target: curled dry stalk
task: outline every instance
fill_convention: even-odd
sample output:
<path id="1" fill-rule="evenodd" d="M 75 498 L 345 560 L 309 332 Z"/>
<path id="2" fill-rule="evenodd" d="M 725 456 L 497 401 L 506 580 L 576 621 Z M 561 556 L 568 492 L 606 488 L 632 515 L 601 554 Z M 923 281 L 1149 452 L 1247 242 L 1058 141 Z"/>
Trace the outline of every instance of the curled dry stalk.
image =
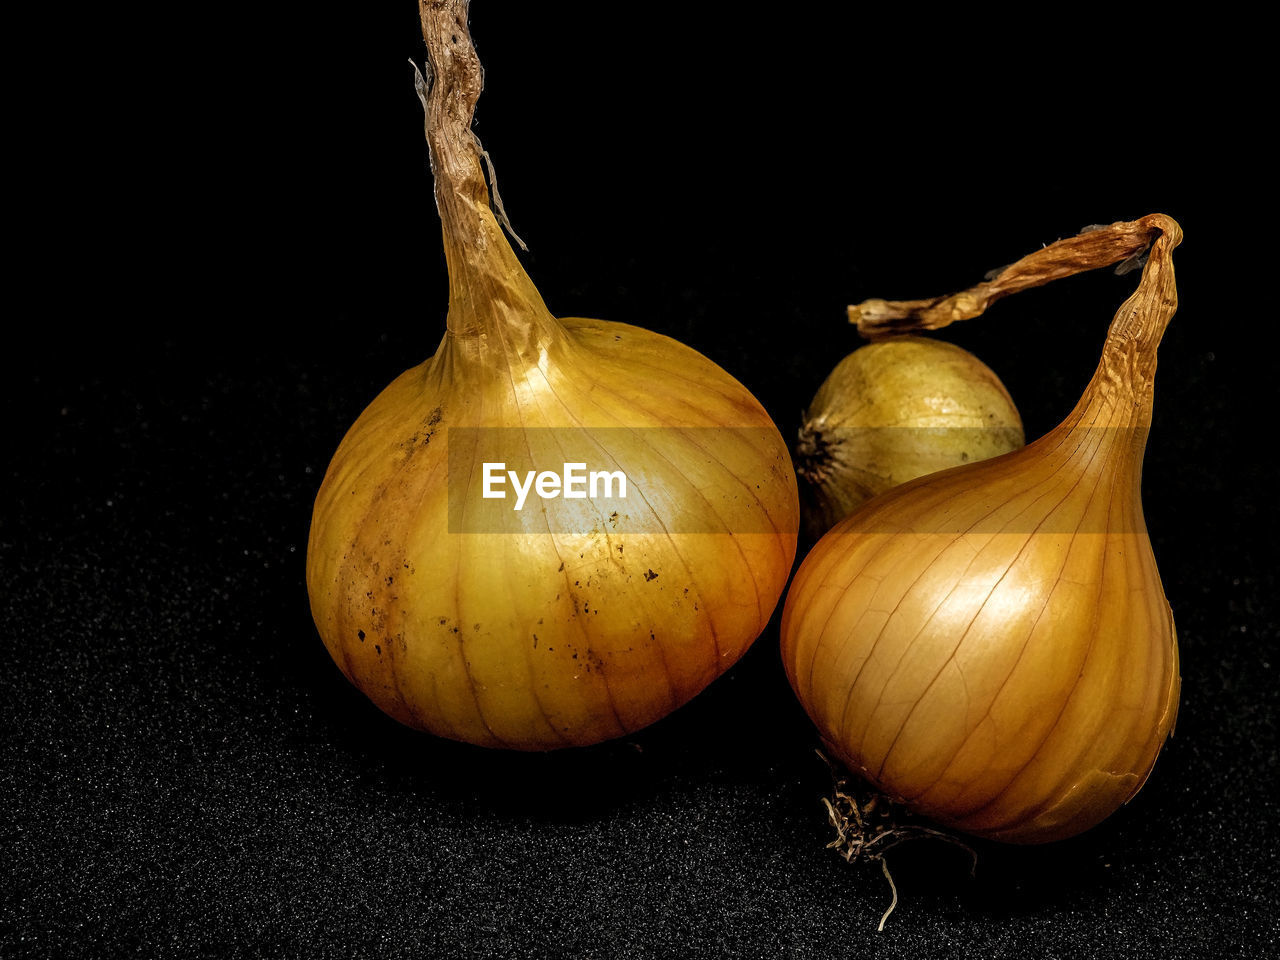
<path id="1" fill-rule="evenodd" d="M 828 767 L 833 781 L 831 797 L 822 798 L 830 823 L 836 831 L 836 836 L 826 847 L 835 850 L 847 862 L 878 861 L 892 893 L 892 902 L 879 920 L 878 931 L 883 931 L 886 921 L 898 904 L 898 893 L 887 863 L 886 854 L 898 845 L 914 839 L 937 839 L 964 849 L 972 858 L 971 875 L 976 868 L 978 855 L 974 849 L 955 836 L 922 823 L 904 807 L 860 781 L 851 781 L 850 776 L 819 749 L 817 754 Z"/>
<path id="2" fill-rule="evenodd" d="M 1076 236 L 1057 241 L 989 275 L 989 279 L 958 293 L 928 299 L 896 301 L 870 299 L 848 307 L 849 320 L 865 338 L 874 340 L 915 331 L 940 329 L 955 322 L 980 316 L 992 304 L 1003 297 L 1085 271 L 1118 263 L 1117 273 L 1125 273 L 1141 264 L 1153 240 L 1162 235 L 1180 238 L 1180 232 L 1169 217 L 1153 213 L 1134 221 L 1087 227 Z"/>

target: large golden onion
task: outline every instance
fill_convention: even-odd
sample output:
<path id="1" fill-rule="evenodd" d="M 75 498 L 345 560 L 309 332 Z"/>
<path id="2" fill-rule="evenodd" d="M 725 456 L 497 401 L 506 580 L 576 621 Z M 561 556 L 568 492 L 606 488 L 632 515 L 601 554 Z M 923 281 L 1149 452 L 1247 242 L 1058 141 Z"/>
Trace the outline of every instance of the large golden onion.
<path id="1" fill-rule="evenodd" d="M 357 419 L 332 460 L 316 500 L 307 557 L 307 580 L 314 619 L 325 645 L 346 676 L 391 717 L 439 735 L 486 746 L 539 749 L 588 744 L 636 731 L 685 703 L 737 660 L 767 624 L 792 567 L 798 524 L 797 490 L 786 444 L 751 392 L 706 357 L 672 339 L 623 323 L 553 318 L 515 256 L 489 207 L 479 145 L 469 129 L 481 75 L 467 30 L 465 1 L 421 5 L 433 79 L 423 101 L 450 278 L 448 329 L 434 357 L 395 379 Z M 632 485 L 627 507 L 603 498 L 553 505 L 533 500 L 520 512 L 500 512 L 479 497 L 478 472 L 485 452 L 517 449 L 542 468 L 589 457 L 625 473 Z"/>

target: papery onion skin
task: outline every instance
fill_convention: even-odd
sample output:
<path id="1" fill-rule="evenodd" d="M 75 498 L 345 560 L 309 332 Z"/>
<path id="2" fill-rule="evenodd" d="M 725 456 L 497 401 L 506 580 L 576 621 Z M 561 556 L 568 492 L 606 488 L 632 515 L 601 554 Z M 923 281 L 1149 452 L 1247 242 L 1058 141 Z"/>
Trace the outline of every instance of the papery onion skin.
<path id="1" fill-rule="evenodd" d="M 1143 520 L 1140 492 L 1142 458 L 1150 419 L 1156 344 L 1177 304 L 1169 253 L 1182 236 L 1173 220 L 1154 217 L 1160 231 L 1139 292 L 1117 312 L 1098 370 L 1071 417 L 1039 441 L 1002 457 L 920 478 L 874 499 L 828 533 L 806 557 L 789 590 L 782 623 L 781 650 L 789 680 L 830 751 L 887 795 L 951 828 L 1007 842 L 1038 843 L 1067 838 L 1095 825 L 1132 797 L 1145 781 L 1175 721 L 1180 685 L 1175 629 Z"/>
<path id="2" fill-rule="evenodd" d="M 346 676 L 384 711 L 407 725 L 482 746 L 537 750 L 591 744 L 633 732 L 661 718 L 694 696 L 736 661 L 766 626 L 787 581 L 797 548 L 798 497 L 787 445 L 762 407 L 745 387 L 695 349 L 626 323 L 553 318 L 507 243 L 491 210 L 469 119 L 479 90 L 479 66 L 468 36 L 466 2 L 424 2 L 421 13 L 434 75 L 427 124 L 450 277 L 449 328 L 434 358 L 403 373 L 370 404 L 343 439 L 317 495 L 308 547 L 307 580 L 313 616 L 325 645 Z M 448 431 L 468 427 L 514 427 L 598 431 L 610 460 L 629 475 L 646 507 L 583 532 L 549 532 L 534 508 L 519 516 L 525 533 L 449 531 Z M 700 456 L 683 461 L 666 453 L 694 443 Z"/>
<path id="3" fill-rule="evenodd" d="M 328 650 L 351 681 L 398 721 L 441 735 L 482 745 L 534 749 L 589 744 L 636 731 L 686 702 L 736 661 L 766 626 L 794 561 L 799 507 L 785 442 L 749 392 L 705 357 L 665 337 L 625 324 L 566 319 L 559 344 L 549 345 L 545 364 L 513 368 L 527 390 L 516 393 L 498 367 L 462 372 L 458 339 L 448 335 L 435 359 L 400 376 L 356 421 L 333 459 L 316 501 L 308 558 L 308 581 L 314 617 Z M 774 518 L 778 533 L 629 534 L 626 521 L 586 536 L 533 530 L 525 537 L 502 533 L 448 533 L 447 430 L 452 427 L 523 423 L 529 426 L 587 426 L 669 429 L 715 426 L 756 427 L 757 447 L 743 445 L 747 430 L 733 430 L 714 454 L 724 465 L 718 476 L 701 476 L 695 492 L 674 463 L 666 486 L 688 496 L 688 509 L 708 511 L 724 529 L 760 529 L 759 510 Z M 627 450 L 614 450 L 618 464 L 628 469 Z"/>
<path id="4" fill-rule="evenodd" d="M 1023 446 L 1023 426 L 1015 404 L 998 376 L 975 355 L 951 343 L 918 336 L 898 336 L 865 345 L 844 358 L 821 385 L 806 413 L 796 450 L 806 533 L 813 541 L 872 497 L 909 480 L 965 463 L 981 461 Z"/>

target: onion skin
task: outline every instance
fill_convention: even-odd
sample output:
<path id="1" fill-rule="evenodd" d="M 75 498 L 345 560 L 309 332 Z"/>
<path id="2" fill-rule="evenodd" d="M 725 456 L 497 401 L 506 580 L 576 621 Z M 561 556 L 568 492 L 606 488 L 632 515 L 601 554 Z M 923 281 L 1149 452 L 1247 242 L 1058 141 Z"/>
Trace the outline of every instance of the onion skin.
<path id="1" fill-rule="evenodd" d="M 730 667 L 766 627 L 795 561 L 799 500 L 786 442 L 748 389 L 700 353 L 669 338 L 630 325 L 553 317 L 505 239 L 490 206 L 477 143 L 469 128 L 481 80 L 462 0 L 423 0 L 420 7 L 434 81 L 422 88 L 450 285 L 447 331 L 434 357 L 399 376 L 364 411 L 341 442 L 316 498 L 308 547 L 307 581 L 312 613 L 323 643 L 345 675 L 387 714 L 412 727 L 482 746 L 537 750 L 591 744 L 633 732 L 667 715 Z M 540 509 L 512 515 L 512 532 L 449 528 L 449 431 L 485 427 L 572 430 L 596 438 L 612 463 L 626 473 L 643 506 L 605 522 L 610 506 L 599 506 L 600 524 L 582 532 L 553 532 Z M 698 457 L 679 456 L 694 443 Z"/>
<path id="2" fill-rule="evenodd" d="M 566 319 L 555 358 L 523 370 L 520 392 L 493 363 L 462 373 L 457 339 L 449 335 L 434 360 L 406 372 L 378 396 L 350 430 L 329 467 L 316 502 L 308 551 L 308 584 L 313 616 L 327 648 L 346 676 L 385 712 L 411 726 L 470 743 L 533 750 L 588 744 L 634 732 L 681 706 L 737 660 L 767 625 L 795 558 L 798 500 L 785 443 L 767 415 L 746 389 L 705 357 L 673 340 L 626 324 Z M 724 529 L 758 529 L 761 509 L 776 520 L 778 533 L 629 534 L 626 523 L 590 534 L 448 533 L 447 432 L 451 427 L 522 423 L 528 426 L 662 428 L 659 437 L 683 427 L 738 426 L 712 454 L 725 465 L 718 476 L 703 476 L 694 491 L 675 463 L 664 486 L 688 497 L 687 509 L 713 512 Z M 631 475 L 627 450 L 614 450 L 615 460 Z M 746 447 L 743 437 L 755 434 L 760 442 Z"/>
<path id="3" fill-rule="evenodd" d="M 1014 402 L 996 374 L 972 353 L 947 342 L 916 336 L 898 336 L 863 346 L 842 359 L 817 391 L 801 428 L 796 453 L 797 471 L 802 481 L 803 512 L 806 532 L 813 541 L 872 497 L 915 478 L 965 463 L 984 460 L 1023 446 L 1023 426 Z"/>
<path id="4" fill-rule="evenodd" d="M 1146 780 L 1175 721 L 1180 687 L 1175 629 L 1143 520 L 1140 492 L 1142 458 L 1150 422 L 1156 345 L 1177 305 L 1170 252 L 1182 235 L 1174 221 L 1156 215 L 1148 226 L 1158 234 L 1138 292 L 1116 313 L 1097 373 L 1074 411 L 1060 426 L 1027 447 L 994 459 L 917 479 L 874 499 L 828 533 L 805 559 L 790 588 L 782 620 L 781 651 L 791 685 L 834 756 L 889 796 L 949 827 L 1002 841 L 1034 844 L 1067 838 L 1094 826 L 1131 798 Z"/>

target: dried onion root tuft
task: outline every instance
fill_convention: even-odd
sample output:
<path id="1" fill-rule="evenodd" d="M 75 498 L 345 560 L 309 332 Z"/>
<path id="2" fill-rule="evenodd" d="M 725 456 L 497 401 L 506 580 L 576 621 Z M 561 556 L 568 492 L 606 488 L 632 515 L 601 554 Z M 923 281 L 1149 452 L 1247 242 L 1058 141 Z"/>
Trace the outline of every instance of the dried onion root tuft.
<path id="1" fill-rule="evenodd" d="M 889 869 L 886 854 L 904 842 L 920 839 L 938 840 L 960 847 L 972 857 L 971 874 L 975 871 L 978 858 L 975 850 L 957 837 L 923 823 L 905 807 L 885 795 L 875 791 L 864 782 L 854 780 L 835 763 L 819 750 L 817 754 L 829 768 L 832 776 L 832 795 L 821 800 L 827 811 L 829 822 L 836 832 L 836 837 L 825 846 L 834 850 L 848 863 L 878 861 L 891 888 L 892 902 L 880 919 L 878 930 L 883 931 L 885 923 L 896 907 L 899 899 L 897 889 Z"/>

